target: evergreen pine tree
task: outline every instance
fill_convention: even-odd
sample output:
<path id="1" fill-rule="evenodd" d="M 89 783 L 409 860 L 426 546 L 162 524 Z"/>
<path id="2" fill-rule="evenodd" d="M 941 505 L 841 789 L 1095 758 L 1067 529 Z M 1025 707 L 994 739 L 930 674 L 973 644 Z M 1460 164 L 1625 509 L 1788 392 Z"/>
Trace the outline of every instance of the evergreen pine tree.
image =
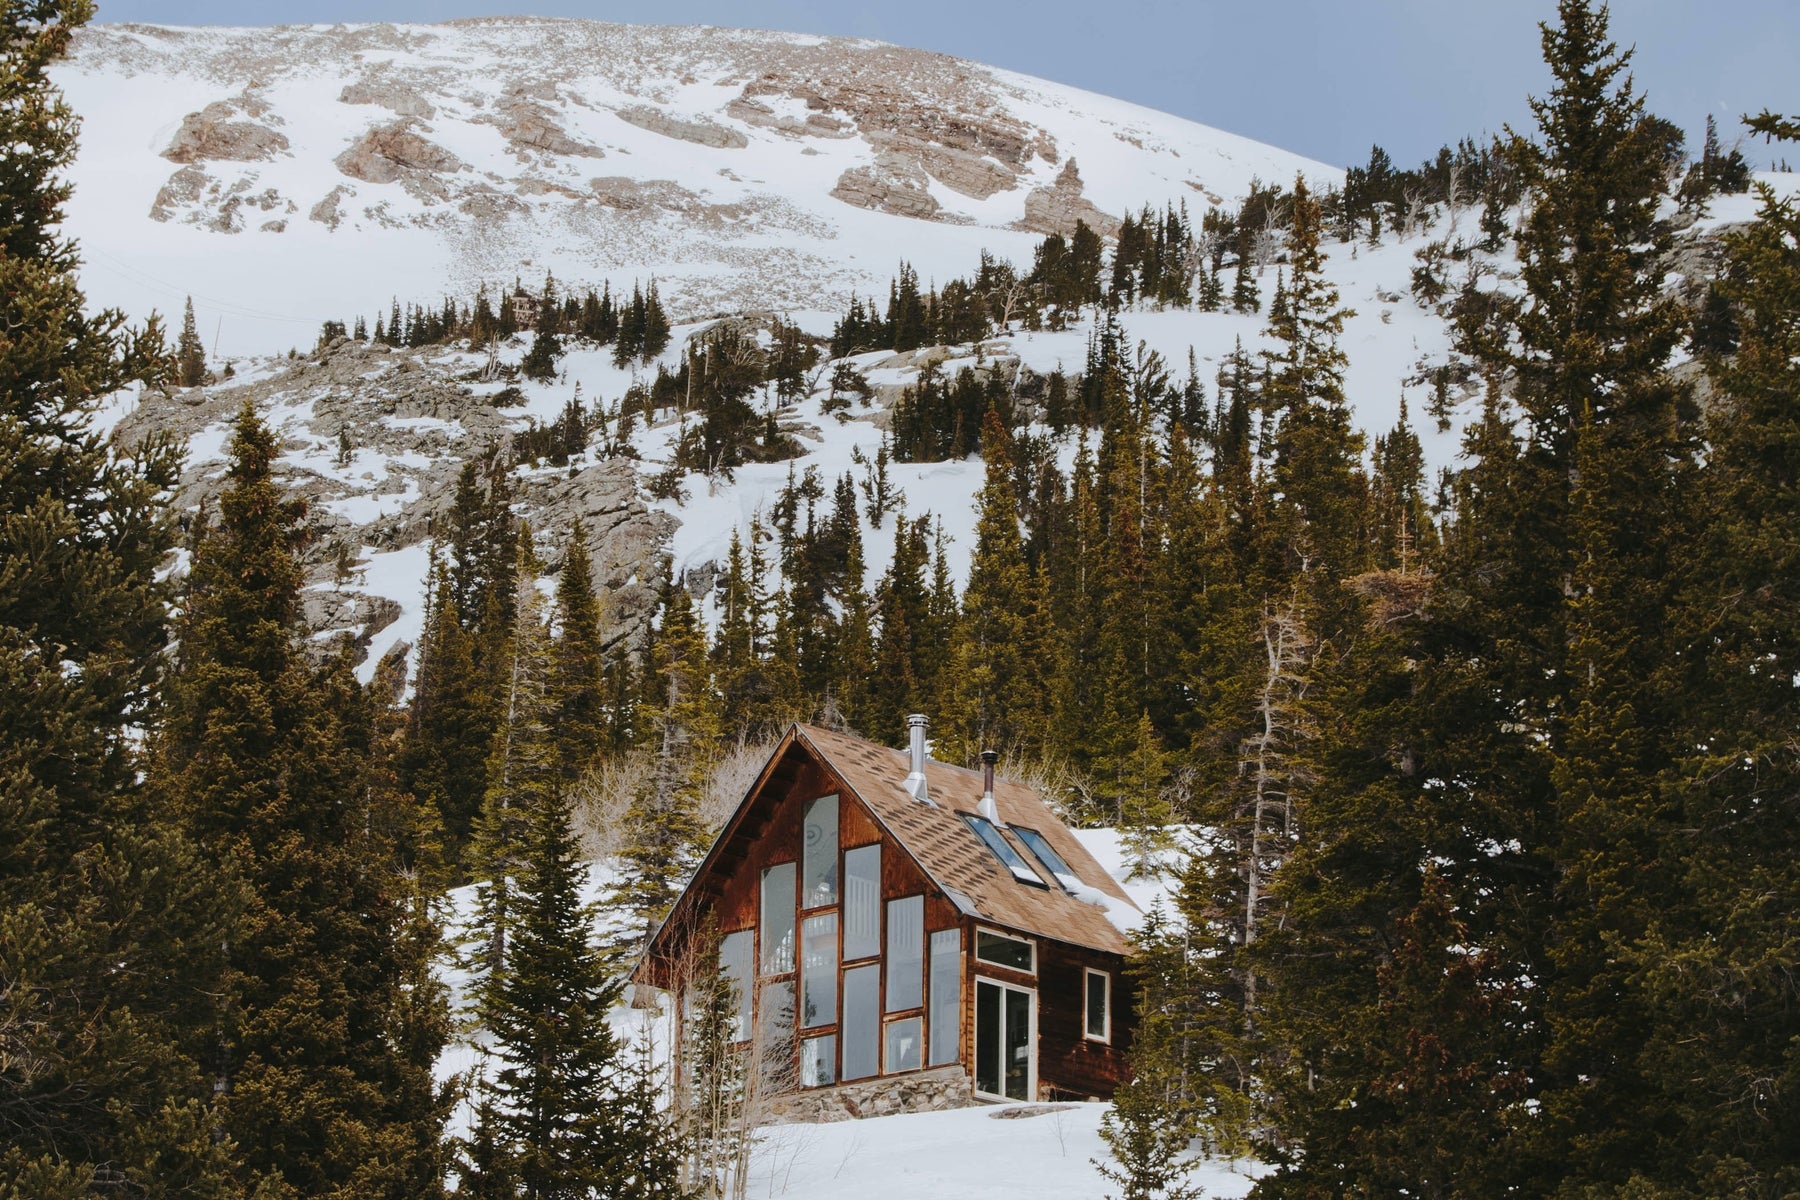
<path id="1" fill-rule="evenodd" d="M 1800 550 L 1792 533 L 1800 519 L 1792 480 L 1800 476 L 1800 337 L 1792 319 L 1800 294 L 1800 208 L 1761 188 L 1758 221 L 1729 238 L 1730 298 L 1743 312 L 1743 342 L 1734 358 L 1714 368 L 1722 394 L 1708 414 L 1708 463 L 1700 491 L 1703 525 L 1672 620 L 1687 670 L 1679 680 L 1683 711 L 1672 740 L 1679 750 L 1660 781 L 1674 818 L 1662 826 L 1659 850 L 1673 887 L 1657 896 L 1641 937 L 1620 949 L 1648 1008 L 1647 1037 L 1637 1051 L 1646 1088 L 1639 1109 L 1663 1115 L 1663 1142 L 1636 1169 L 1669 1194 L 1780 1195 L 1800 1187 L 1790 1146 L 1796 1127 L 1796 1067 L 1791 1038 L 1797 996 L 1794 975 L 1782 965 L 1794 942 L 1790 898 L 1800 886 L 1800 767 L 1791 733 L 1797 724 L 1794 649 L 1800 625 Z"/>
<path id="2" fill-rule="evenodd" d="M 1040 690 L 1034 663 L 1028 658 L 1033 594 L 1022 543 L 1018 503 L 1013 482 L 1012 442 L 997 414 L 990 410 L 983 421 L 982 438 L 985 478 L 968 583 L 957 628 L 948 653 L 948 691 L 942 721 L 945 760 L 972 762 L 983 749 L 1014 751 L 1029 748 L 1034 700 Z"/>
<path id="3" fill-rule="evenodd" d="M 515 930 L 504 968 L 484 989 L 483 1016 L 499 1059 L 483 1133 L 494 1141 L 491 1157 L 520 1196 L 539 1198 L 656 1195 L 628 1184 L 647 1168 L 620 1128 L 618 1086 L 620 1048 L 608 1022 L 608 1010 L 619 1000 L 620 981 L 608 977 L 604 958 L 595 952 L 590 933 L 592 914 L 580 898 L 588 872 L 578 858 L 566 802 L 553 782 L 529 797 L 522 821 L 512 922 Z"/>
<path id="4" fill-rule="evenodd" d="M 573 784 L 606 748 L 608 719 L 600 601 L 593 588 L 592 566 L 583 525 L 577 520 L 571 531 L 557 583 L 554 620 L 556 635 L 552 656 L 551 693 L 556 708 L 555 737 L 563 782 Z"/>
<path id="5" fill-rule="evenodd" d="M 225 939 L 227 965 L 210 1068 L 247 1180 L 314 1193 L 408 1195 L 438 1188 L 437 1144 L 443 1117 L 428 1074 L 447 1030 L 443 1023 L 410 1026 L 422 1036 L 406 1043 L 394 1037 L 421 973 L 408 965 L 412 922 L 397 878 L 415 858 L 416 820 L 398 818 L 404 801 L 381 781 L 373 714 L 343 655 L 315 670 L 298 651 L 302 502 L 284 499 L 272 476 L 276 440 L 247 405 L 238 420 L 219 524 L 205 531 L 195 550 L 180 633 L 181 661 L 172 680 L 153 781 L 181 809 L 189 829 L 221 875 L 242 887 L 243 899 Z"/>
<path id="6" fill-rule="evenodd" d="M 537 565 L 528 530 L 521 530 L 518 540 L 509 636 L 504 644 L 497 724 L 485 772 L 487 784 L 480 815 L 473 831 L 468 865 L 476 879 L 482 941 L 474 956 L 489 986 L 504 978 L 513 913 L 511 898 L 514 877 L 522 871 L 527 829 L 537 807 L 562 790 L 561 769 L 553 728 L 557 705 L 552 683 L 552 648 L 536 583 Z"/>
<path id="7" fill-rule="evenodd" d="M 138 378 L 160 381 L 168 353 L 159 338 L 125 330 L 116 311 L 88 312 L 77 282 L 77 247 L 57 231 L 70 190 L 59 174 L 74 157 L 77 122 L 46 74 L 93 5 L 44 0 L 8 6 L 0 21 L 0 341 L 0 719 L 0 1065 L 0 1195 L 76 1200 L 98 1191 L 229 1196 L 229 1146 L 220 1143 L 199 1058 L 209 1047 L 209 994 L 217 985 L 223 914 L 234 893 L 210 872 L 167 810 L 140 784 L 139 732 L 150 718 L 162 672 L 168 597 L 158 566 L 175 541 L 167 500 L 179 477 L 179 454 L 163 440 L 118 449 L 92 427 L 99 399 Z"/>
<path id="8" fill-rule="evenodd" d="M 199 335 L 191 297 L 186 302 L 182 328 L 176 348 L 176 373 L 178 382 L 185 387 L 195 387 L 205 382 L 207 372 L 205 350 Z"/>
<path id="9" fill-rule="evenodd" d="M 698 815 L 701 791 L 717 750 L 722 725 L 708 657 L 705 632 L 684 585 L 672 580 L 665 587 L 662 619 L 653 643 L 646 690 L 646 732 L 651 739 L 652 768 L 626 813 L 626 843 L 620 854 L 627 866 L 611 900 L 631 915 L 634 924 L 625 934 L 629 947 L 639 947 L 666 913 L 686 879 L 706 833 Z"/>

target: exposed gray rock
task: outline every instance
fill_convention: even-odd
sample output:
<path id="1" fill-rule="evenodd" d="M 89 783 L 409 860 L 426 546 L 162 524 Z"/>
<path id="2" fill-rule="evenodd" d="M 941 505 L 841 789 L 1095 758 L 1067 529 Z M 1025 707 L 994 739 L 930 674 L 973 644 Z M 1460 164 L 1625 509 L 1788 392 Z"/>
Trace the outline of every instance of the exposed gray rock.
<path id="1" fill-rule="evenodd" d="M 413 172 L 445 173 L 459 171 L 463 165 L 451 152 L 429 141 L 414 131 L 412 120 L 407 120 L 371 129 L 337 157 L 335 164 L 344 175 L 371 183 L 391 183 Z"/>
<path id="2" fill-rule="evenodd" d="M 1102 236 L 1116 237 L 1121 224 L 1119 219 L 1101 211 L 1083 196 L 1084 187 L 1075 161 L 1072 157 L 1066 163 L 1052 186 L 1034 189 L 1026 196 L 1023 219 L 1016 223 L 1018 228 L 1042 234 L 1060 233 L 1066 236 L 1073 234 L 1077 222 L 1084 222 Z"/>
<path id="3" fill-rule="evenodd" d="M 825 1088 L 801 1090 L 764 1101 L 766 1121 L 772 1124 L 825 1123 L 901 1113 L 935 1111 L 971 1106 L 976 1103 L 970 1079 L 961 1066 L 951 1066 Z"/>
<path id="4" fill-rule="evenodd" d="M 672 138 L 720 149 L 747 147 L 748 139 L 742 132 L 707 120 L 687 120 L 675 117 L 661 110 L 647 106 L 631 106 L 617 110 L 617 115 L 628 124 Z"/>
<path id="5" fill-rule="evenodd" d="M 219 101 L 186 116 L 163 156 L 177 163 L 189 164 L 204 161 L 266 161 L 289 149 L 289 140 L 284 134 L 260 122 L 235 119 L 241 111 L 241 103 L 234 101 Z"/>
<path id="6" fill-rule="evenodd" d="M 336 230 L 342 219 L 341 204 L 345 198 L 354 194 L 354 190 L 346 185 L 340 184 L 313 206 L 309 213 L 309 219 L 324 224 L 330 229 Z"/>
<path id="7" fill-rule="evenodd" d="M 830 194 L 835 198 L 857 207 L 921 219 L 932 219 L 939 215 L 941 204 L 930 194 L 927 175 L 914 156 L 892 151 L 879 154 L 872 165 L 845 170 Z"/>
<path id="8" fill-rule="evenodd" d="M 203 168 L 196 164 L 190 164 L 175 172 L 159 191 L 153 202 L 149 215 L 155 220 L 165 222 L 171 220 L 177 211 L 198 204 L 211 178 Z"/>
<path id="9" fill-rule="evenodd" d="M 394 80 L 380 77 L 372 77 L 358 80 L 346 85 L 338 97 L 341 103 L 356 105 L 374 105 L 383 107 L 401 117 L 414 117 L 428 120 L 435 115 L 435 108 L 413 88 Z"/>
<path id="10" fill-rule="evenodd" d="M 466 382 L 476 362 L 471 356 L 441 349 L 401 350 L 340 339 L 314 355 L 286 362 L 272 377 L 173 392 L 147 392 L 115 433 L 127 445 L 156 430 L 190 443 L 205 431 L 227 425 L 247 399 L 272 423 L 284 447 L 278 470 L 283 487 L 308 502 L 312 537 L 307 554 L 306 620 L 315 632 L 351 631 L 363 642 L 398 616 L 397 602 L 416 598 L 378 596 L 356 577 L 337 579 L 339 548 L 393 550 L 426 541 L 444 528 L 462 463 L 496 445 L 507 454 L 512 428 L 508 414 Z M 676 523 L 668 514 L 651 511 L 639 496 L 636 469 L 630 460 L 588 462 L 574 470 L 521 470 L 516 474 L 517 510 L 538 534 L 544 559 L 555 564 L 576 519 L 585 527 L 593 563 L 593 581 L 603 598 L 604 637 L 610 642 L 642 640 L 655 605 L 659 562 Z M 215 458 L 188 462 L 175 503 L 186 512 L 215 501 L 224 486 L 223 463 Z M 340 434 L 349 435 L 351 462 L 325 470 L 311 465 L 335 457 Z"/>
<path id="11" fill-rule="evenodd" d="M 533 152 L 556 157 L 602 158 L 604 153 L 600 148 L 570 137 L 550 108 L 536 98 L 520 91 L 511 94 L 501 102 L 495 115 L 479 118 L 496 126 L 507 139 L 515 153 L 523 155 Z"/>

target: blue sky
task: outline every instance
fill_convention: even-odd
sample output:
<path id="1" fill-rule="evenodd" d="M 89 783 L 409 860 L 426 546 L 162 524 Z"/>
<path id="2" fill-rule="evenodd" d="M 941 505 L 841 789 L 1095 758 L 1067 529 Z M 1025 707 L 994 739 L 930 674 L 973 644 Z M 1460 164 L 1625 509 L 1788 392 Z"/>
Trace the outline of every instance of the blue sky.
<path id="1" fill-rule="evenodd" d="M 1371 142 L 1380 141 L 1400 163 L 1412 164 L 1462 135 L 1529 125 L 1525 97 L 1547 88 L 1535 23 L 1554 14 L 1554 0 L 1125 0 L 1036 0 L 606 0 L 260 0 L 100 0 L 99 20 L 202 24 L 364 21 L 420 21 L 511 12 L 632 22 L 701 23 L 863 36 L 950 53 L 1128 99 L 1339 165 L 1363 162 Z M 1707 112 L 1717 113 L 1727 140 L 1738 134 L 1737 115 L 1765 108 L 1800 112 L 1800 5 L 1791 0 L 1616 0 L 1612 20 L 1614 40 L 1637 47 L 1634 70 L 1653 110 L 1689 128 L 1695 150 Z M 1745 144 L 1753 165 L 1766 166 L 1771 150 Z"/>

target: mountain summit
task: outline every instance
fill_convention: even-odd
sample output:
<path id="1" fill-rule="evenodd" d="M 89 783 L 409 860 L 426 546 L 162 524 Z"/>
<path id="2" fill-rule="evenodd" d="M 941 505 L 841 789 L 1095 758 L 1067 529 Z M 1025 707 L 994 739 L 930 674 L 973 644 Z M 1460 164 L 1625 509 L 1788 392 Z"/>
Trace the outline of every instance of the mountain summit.
<path id="1" fill-rule="evenodd" d="M 840 310 L 850 297 L 884 287 L 903 256 L 927 279 L 963 273 L 982 248 L 1025 262 L 1037 237 L 1084 220 L 1105 233 L 1137 205 L 1184 201 L 1194 212 L 1242 197 L 1252 182 L 1337 181 L 1342 172 L 1285 152 L 1136 105 L 951 57 L 871 41 L 703 27 L 633 26 L 578 20 L 495 18 L 413 26 L 351 25 L 221 29 L 116 24 L 83 30 L 56 78 L 85 120 L 69 221 L 89 260 L 84 280 L 96 299 L 135 312 L 177 312 L 190 292 L 224 353 L 279 350 L 308 342 L 322 319 L 524 277 L 598 284 L 655 276 L 678 315 L 751 309 Z"/>

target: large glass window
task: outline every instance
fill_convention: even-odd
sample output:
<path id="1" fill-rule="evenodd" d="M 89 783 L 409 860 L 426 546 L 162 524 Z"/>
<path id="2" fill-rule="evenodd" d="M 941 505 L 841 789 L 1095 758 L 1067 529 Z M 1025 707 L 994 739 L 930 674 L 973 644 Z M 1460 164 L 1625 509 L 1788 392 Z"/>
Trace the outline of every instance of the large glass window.
<path id="1" fill-rule="evenodd" d="M 842 1078 L 849 1081 L 878 1074 L 880 1044 L 880 968 L 877 963 L 846 970 L 843 974 L 844 1008 L 840 1029 L 842 1052 Z"/>
<path id="2" fill-rule="evenodd" d="M 794 911 L 795 863 L 789 862 L 764 868 L 761 879 L 761 943 L 760 970 L 763 975 L 784 974 L 794 970 Z"/>
<path id="3" fill-rule="evenodd" d="M 983 929 L 977 931 L 975 948 L 977 960 L 1031 974 L 1035 971 L 1035 944 L 1028 940 L 1009 936 Z"/>
<path id="4" fill-rule="evenodd" d="M 754 933 L 748 929 L 725 934 L 720 941 L 720 973 L 729 980 L 735 991 L 736 1013 L 732 1038 L 741 1042 L 749 1037 L 753 983 L 752 962 Z"/>
<path id="5" fill-rule="evenodd" d="M 826 913 L 805 918 L 802 929 L 802 1028 L 814 1028 L 835 1023 L 837 1018 L 837 972 L 838 958 L 837 913 Z"/>
<path id="6" fill-rule="evenodd" d="M 889 1074 L 919 1069 L 921 1052 L 921 1022 L 918 1016 L 890 1022 L 886 1025 L 884 1072 Z"/>
<path id="7" fill-rule="evenodd" d="M 1085 1019 L 1084 1032 L 1087 1039 L 1105 1041 L 1110 1040 L 1110 990 L 1111 978 L 1109 974 L 1089 969 L 1085 973 Z"/>
<path id="8" fill-rule="evenodd" d="M 876 955 L 880 948 L 880 927 L 881 847 L 876 845 L 848 849 L 844 856 L 844 933 L 843 956 L 847 961 Z"/>
<path id="9" fill-rule="evenodd" d="M 985 818 L 975 814 L 963 813 L 962 818 L 999 861 L 1018 881 L 1040 887 L 1046 886 L 1042 878 L 1026 863 L 1024 859 L 992 823 Z"/>
<path id="10" fill-rule="evenodd" d="M 782 1086 L 792 1086 L 792 1057 L 794 1046 L 795 992 L 792 980 L 761 983 L 758 989 L 756 1022 L 761 1074 L 764 1080 Z"/>
<path id="11" fill-rule="evenodd" d="M 1080 889 L 1081 881 L 1040 832 L 1013 824 L 1012 830 L 1066 891 L 1073 893 Z"/>
<path id="12" fill-rule="evenodd" d="M 835 904 L 838 898 L 838 796 L 831 795 L 808 801 L 804 806 L 802 862 L 803 866 L 801 908 L 812 908 Z"/>
<path id="13" fill-rule="evenodd" d="M 887 976 L 886 1009 L 889 1013 L 921 1007 L 924 948 L 924 900 L 921 895 L 889 901 L 887 907 Z"/>
<path id="14" fill-rule="evenodd" d="M 802 1087 L 816 1087 L 832 1085 L 835 1081 L 835 1038 L 832 1034 L 805 1039 L 801 1043 L 800 1068 L 800 1083 Z"/>
<path id="15" fill-rule="evenodd" d="M 929 1044 L 928 1065 L 935 1066 L 956 1062 L 959 1056 L 961 995 L 961 931 L 956 928 L 932 933 L 930 940 L 930 969 Z"/>

